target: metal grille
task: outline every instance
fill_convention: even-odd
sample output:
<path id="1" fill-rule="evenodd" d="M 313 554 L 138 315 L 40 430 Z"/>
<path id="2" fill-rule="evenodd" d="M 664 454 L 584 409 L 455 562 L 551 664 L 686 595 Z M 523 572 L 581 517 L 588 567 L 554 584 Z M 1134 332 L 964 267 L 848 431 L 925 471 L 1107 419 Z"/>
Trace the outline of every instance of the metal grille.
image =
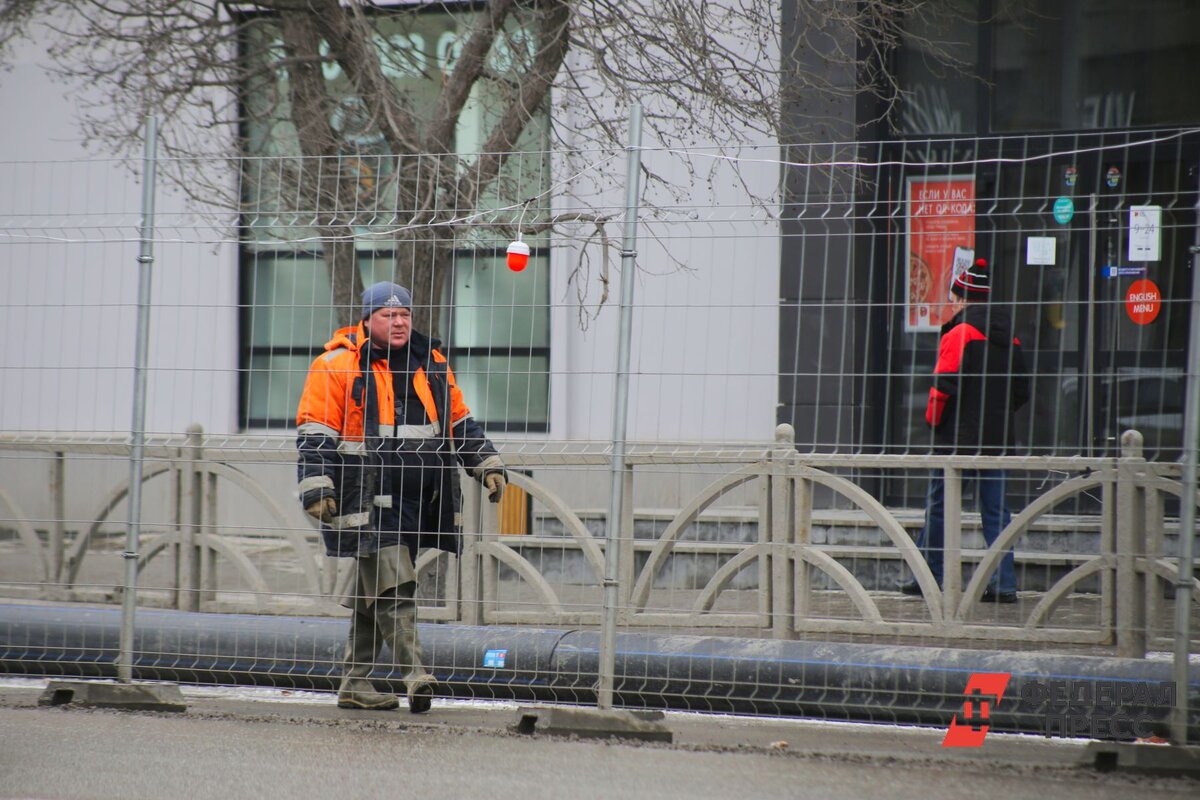
<path id="1" fill-rule="evenodd" d="M 1001 726 L 1033 730 L 1052 713 L 1031 705 L 1044 677 L 1086 656 L 1121 660 L 1121 679 L 1158 687 L 1178 631 L 1172 624 L 1178 581 L 1188 343 L 1200 132 L 1166 133 L 758 147 L 730 153 L 638 149 L 648 172 L 663 179 L 639 192 L 637 253 L 621 252 L 619 235 L 621 174 L 625 152 L 519 154 L 551 170 L 534 202 L 497 198 L 496 208 L 457 220 L 459 242 L 444 292 L 415 302 L 436 310 L 452 367 L 505 461 L 512 488 L 498 507 L 465 474 L 463 556 L 425 550 L 418 559 L 418 602 L 428 666 L 453 694 L 594 703 L 603 674 L 604 591 L 615 586 L 617 638 L 612 684 L 617 705 L 946 723 L 962 702 L 967 672 L 1017 674 Z M 131 444 L 141 207 L 133 162 L 1 163 L 3 372 L 0 431 L 0 664 L 7 672 L 113 674 L 130 514 L 129 460 L 141 457 L 135 675 L 179 680 L 333 687 L 340 673 L 346 622 L 336 594 L 349 562 L 326 557 L 295 492 L 295 432 L 286 428 L 307 369 L 345 309 L 330 308 L 322 245 L 300 222 L 269 253 L 243 235 L 247 218 L 161 193 L 154 223 L 143 451 Z M 990 261 L 995 304 L 1011 311 L 1029 362 L 1034 399 L 1013 421 L 1014 456 L 934 453 L 924 417 L 955 246 Z M 915 542 L 931 469 L 946 479 L 945 580 L 938 586 Z M 613 436 L 622 260 L 635 259 L 626 441 Z M 1012 524 L 988 547 L 966 476 L 981 468 L 1007 471 Z M 376 220 L 380 228 L 354 232 L 364 281 L 392 274 L 387 255 L 416 241 L 408 226 Z M 526 273 L 507 272 L 501 256 L 516 227 L 558 219 Z M 983 602 L 989 579 L 1007 550 L 1014 550 L 1019 593 L 1012 605 Z M 608 540 L 614 452 L 623 505 Z M 161 164 L 246 177 L 245 164 Z M 613 582 L 606 582 L 606 552 L 620 544 Z M 1138 713 L 1163 718 L 1160 692 Z M 400 673 L 380 667 L 377 684 L 399 685 Z M 924 596 L 897 591 L 915 578 Z"/>

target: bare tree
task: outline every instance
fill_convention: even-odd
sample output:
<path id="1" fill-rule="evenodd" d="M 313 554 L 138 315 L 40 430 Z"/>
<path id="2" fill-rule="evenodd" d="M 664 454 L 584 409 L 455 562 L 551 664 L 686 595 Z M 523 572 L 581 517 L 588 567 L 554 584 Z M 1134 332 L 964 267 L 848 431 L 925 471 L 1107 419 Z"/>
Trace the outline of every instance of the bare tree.
<path id="1" fill-rule="evenodd" d="M 532 209 L 505 168 L 539 114 L 550 117 L 552 138 L 569 135 L 572 148 L 622 148 L 629 103 L 644 102 L 647 137 L 669 148 L 714 143 L 730 147 L 759 136 L 783 140 L 800 134 L 795 117 L 784 113 L 790 91 L 833 98 L 862 90 L 893 99 L 897 90 L 886 67 L 888 51 L 901 39 L 906 19 L 957 4 L 924 0 L 793 0 L 782 4 L 760 0 L 492 0 L 486 3 L 370 3 L 363 0 L 274 0 L 252 3 L 205 3 L 182 0 L 11 0 L 0 8 L 0 60 L 10 40 L 39 25 L 50 31 L 50 52 L 62 77 L 86 83 L 95 102 L 81 110 L 87 138 L 118 153 L 135 148 L 146 113 L 158 115 L 166 153 L 177 160 L 176 178 L 196 198 L 240 211 L 270 229 L 286 217 L 316 233 L 333 276 L 333 303 L 350 320 L 361 285 L 356 237 L 381 228 L 397 240 L 396 277 L 433 301 L 418 312 L 417 325 L 433 330 L 452 253 L 487 195 L 510 197 L 508 212 L 489 215 L 488 222 L 508 233 L 520 212 L 526 231 L 543 231 L 565 221 L 548 214 L 548 203 Z M 407 32 L 429 13 L 450 15 L 461 29 L 440 63 Z M 486 97 L 486 127 L 476 154 L 456 153 L 455 134 L 469 105 Z M 240 191 L 182 166 L 199 158 L 230 157 L 241 171 Z M 398 66 L 423 78 L 428 90 L 403 90 L 392 77 Z M 829 78 L 840 71 L 854 71 L 853 86 Z M 381 204 L 389 207 L 388 225 L 377 226 Z M 245 156 L 278 155 L 269 162 Z"/>

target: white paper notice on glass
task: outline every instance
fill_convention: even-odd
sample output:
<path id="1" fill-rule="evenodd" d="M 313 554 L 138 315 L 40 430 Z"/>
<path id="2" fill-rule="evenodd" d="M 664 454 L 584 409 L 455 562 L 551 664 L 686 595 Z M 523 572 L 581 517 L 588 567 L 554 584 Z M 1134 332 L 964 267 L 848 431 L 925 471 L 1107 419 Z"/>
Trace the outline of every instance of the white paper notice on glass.
<path id="1" fill-rule="evenodd" d="M 1130 206 L 1128 248 L 1128 260 L 1133 261 L 1160 261 L 1161 239 L 1161 206 Z"/>
<path id="2" fill-rule="evenodd" d="M 1026 264 L 1031 265 L 1054 265 L 1056 257 L 1056 237 L 1029 236 L 1026 242 Z"/>

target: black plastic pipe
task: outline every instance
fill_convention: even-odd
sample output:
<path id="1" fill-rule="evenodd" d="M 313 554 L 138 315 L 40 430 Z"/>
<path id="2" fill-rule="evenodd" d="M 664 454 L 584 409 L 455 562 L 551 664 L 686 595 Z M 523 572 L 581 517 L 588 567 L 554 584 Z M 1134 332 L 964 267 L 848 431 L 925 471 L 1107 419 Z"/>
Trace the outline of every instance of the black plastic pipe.
<path id="1" fill-rule="evenodd" d="M 1173 704 L 1171 663 L 1165 661 L 1035 653 L 626 632 L 617 638 L 614 702 L 619 706 L 946 726 L 958 715 L 961 724 L 986 718 L 990 730 L 1124 740 L 1164 731 Z M 138 610 L 134 670 L 135 678 L 185 683 L 252 685 L 333 690 L 339 677 L 348 621 L 335 619 Z M 599 659 L 599 633 L 573 630 L 422 624 L 419 629 L 426 660 L 448 694 L 458 697 L 595 704 Z M 119 641 L 120 609 L 0 604 L 0 672 L 44 676 L 114 677 Z M 1006 673 L 1010 677 L 999 705 L 964 704 L 968 679 L 975 673 Z M 1193 665 L 1189 685 L 1189 741 L 1200 741 L 1200 668 Z M 399 691 L 400 672 L 381 668 L 373 677 Z"/>

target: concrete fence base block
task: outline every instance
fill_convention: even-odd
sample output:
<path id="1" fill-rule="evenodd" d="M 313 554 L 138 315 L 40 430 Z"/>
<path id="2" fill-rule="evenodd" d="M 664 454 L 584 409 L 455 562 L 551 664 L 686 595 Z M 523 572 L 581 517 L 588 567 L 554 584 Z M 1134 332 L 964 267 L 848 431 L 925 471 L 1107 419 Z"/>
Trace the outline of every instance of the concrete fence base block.
<path id="1" fill-rule="evenodd" d="M 517 721 L 511 728 L 516 732 L 529 735 L 538 734 L 550 736 L 589 738 L 613 738 L 672 743 L 674 734 L 661 723 L 662 714 L 649 714 L 620 710 L 609 710 L 536 706 L 518 709 Z"/>
<path id="2" fill-rule="evenodd" d="M 179 687 L 171 684 L 120 684 L 79 681 L 50 681 L 37 702 L 43 706 L 73 705 L 82 707 L 115 708 L 135 710 L 178 712 L 186 711 L 187 707 Z"/>
<path id="3" fill-rule="evenodd" d="M 1123 771 L 1150 774 L 1200 777 L 1200 747 L 1136 743 L 1090 742 L 1084 757 L 1084 764 L 1103 772 L 1119 770 Z"/>

